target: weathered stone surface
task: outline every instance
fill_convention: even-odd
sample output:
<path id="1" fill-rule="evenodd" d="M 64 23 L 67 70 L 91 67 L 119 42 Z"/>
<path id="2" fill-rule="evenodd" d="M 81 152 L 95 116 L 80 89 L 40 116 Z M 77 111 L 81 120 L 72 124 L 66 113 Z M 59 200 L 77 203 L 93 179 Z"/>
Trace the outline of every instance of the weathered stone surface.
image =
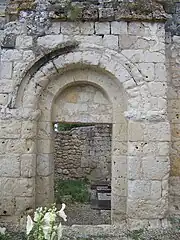
<path id="1" fill-rule="evenodd" d="M 32 36 L 18 36 L 16 39 L 16 48 L 19 49 L 26 49 L 31 48 L 33 44 L 33 40 Z"/>
<path id="2" fill-rule="evenodd" d="M 15 199 L 11 197 L 6 198 L 2 197 L 4 198 L 1 198 L 0 203 L 0 215 L 3 216 L 12 216 L 15 212 Z"/>
<path id="3" fill-rule="evenodd" d="M 180 96 L 179 72 L 180 62 L 179 47 L 180 39 L 173 34 L 179 35 L 179 10 L 173 7 L 169 10 L 173 15 L 166 25 L 167 36 L 165 36 L 164 23 L 166 16 L 161 4 L 154 1 L 137 1 L 127 4 L 123 2 L 112 5 L 111 1 L 95 1 L 88 6 L 87 1 L 75 2 L 73 6 L 78 6 L 78 21 L 72 21 L 73 15 L 72 9 L 68 11 L 60 3 L 38 0 L 34 6 L 34 1 L 29 1 L 27 5 L 21 1 L 13 5 L 11 0 L 7 11 L 9 23 L 0 22 L 0 44 L 2 48 L 0 52 L 1 63 L 0 94 L 0 149 L 2 166 L 0 170 L 0 189 L 3 208 L 7 208 L 7 216 L 26 214 L 26 209 L 33 208 L 35 203 L 40 206 L 53 202 L 53 163 L 54 147 L 52 123 L 56 122 L 113 123 L 111 157 L 109 156 L 110 150 L 105 142 L 101 142 L 101 153 L 95 163 L 99 166 L 98 171 L 93 174 L 97 177 L 100 172 L 112 179 L 112 223 L 119 224 L 122 220 L 126 220 L 130 227 L 147 226 L 151 221 L 152 226 L 159 226 L 159 220 L 167 217 L 168 203 L 171 214 L 179 214 L 179 196 L 180 156 L 179 152 L 180 140 L 179 100 Z M 65 159 L 58 172 L 70 175 L 69 169 L 73 169 L 77 176 L 82 176 L 82 167 L 89 175 L 95 161 L 87 161 L 87 155 L 81 158 L 81 164 L 75 167 L 74 157 L 68 165 Z M 112 171 L 103 168 L 108 156 L 108 166 L 111 162 Z M 76 156 L 82 146 L 76 145 Z M 95 156 L 93 150 L 89 149 L 89 156 Z M 70 41 L 79 43 L 72 45 L 65 44 Z M 173 178 L 169 181 L 169 173 Z M 50 21 L 55 17 L 57 21 Z M 4 215 L 3 209 L 0 215 Z M 80 19 L 89 20 L 84 22 Z M 168 185 L 170 181 L 170 191 Z"/>
<path id="4" fill-rule="evenodd" d="M 10 62 L 1 62 L 0 65 L 0 79 L 11 79 L 12 75 L 12 63 Z"/>
<path id="5" fill-rule="evenodd" d="M 0 131 L 1 133 L 0 138 L 3 139 L 16 139 L 20 137 L 21 131 L 21 125 L 22 127 L 21 121 L 17 121 L 13 119 L 8 121 L 6 120 L 0 120 Z"/>
<path id="6" fill-rule="evenodd" d="M 21 176 L 24 177 L 30 178 L 31 177 L 35 177 L 36 173 L 36 154 L 23 154 L 23 156 L 22 154 L 20 158 L 21 164 Z"/>
<path id="7" fill-rule="evenodd" d="M 62 130 L 55 134 L 55 174 L 58 179 L 69 179 L 86 178 L 92 181 L 92 182 L 109 180 L 110 182 L 111 176 L 111 139 L 112 135 L 111 132 L 112 130 L 110 125 L 101 124 L 99 125 L 85 126 L 81 126 L 74 128 L 70 130 Z M 41 175 L 47 171 L 42 171 Z M 39 160 L 40 164 L 44 162 Z M 46 156 L 43 157 L 46 158 Z M 48 162 L 48 156 L 47 159 Z"/>
<path id="8" fill-rule="evenodd" d="M 30 197 L 34 195 L 34 190 L 35 182 L 33 178 L 14 178 L 2 177 L 0 180 L 0 186 L 2 190 L 2 195 L 0 195 L 4 197 L 11 196 L 17 196 L 26 197 Z"/>
<path id="9" fill-rule="evenodd" d="M 127 207 L 128 205 L 128 216 L 131 218 L 136 218 L 148 219 L 152 218 L 154 219 L 163 218 L 166 213 L 167 213 L 168 209 L 168 203 L 167 199 L 162 199 L 164 198 L 157 200 L 141 200 L 143 199 L 135 200 L 128 200 Z"/>
<path id="10" fill-rule="evenodd" d="M 11 155 L 7 157 L 6 155 L 0 155 L 1 167 L 0 172 L 0 176 L 5 177 L 20 177 L 20 156 L 18 155 Z"/>

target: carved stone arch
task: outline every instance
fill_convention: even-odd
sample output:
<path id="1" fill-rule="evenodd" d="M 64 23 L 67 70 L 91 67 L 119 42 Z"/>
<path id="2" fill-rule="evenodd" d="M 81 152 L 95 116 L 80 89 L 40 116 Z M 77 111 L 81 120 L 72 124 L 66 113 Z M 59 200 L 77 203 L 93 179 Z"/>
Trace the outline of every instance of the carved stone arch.
<path id="1" fill-rule="evenodd" d="M 112 105 L 112 119 L 107 121 L 113 124 L 112 149 L 112 215 L 112 223 L 118 223 L 127 218 L 127 203 L 128 181 L 127 176 L 128 128 L 127 121 L 124 116 L 125 111 L 129 111 L 128 100 L 135 97 L 139 94 L 137 89 L 141 84 L 142 76 L 134 65 L 125 57 L 121 54 L 95 45 L 88 45 L 82 44 L 72 52 L 68 52 L 55 56 L 37 68 L 36 64 L 30 68 L 21 82 L 17 92 L 14 96 L 13 102 L 15 107 L 21 109 L 24 114 L 31 116 L 34 110 L 40 110 L 41 116 L 31 123 L 32 127 L 33 136 L 36 148 L 35 152 L 36 156 L 36 170 L 35 195 L 35 202 L 36 206 L 42 206 L 53 201 L 53 158 L 54 154 L 53 145 L 53 134 L 52 123 L 59 119 L 52 118 L 52 111 L 54 102 L 58 95 L 65 89 L 73 84 L 77 85 L 83 83 L 94 86 L 105 92 Z M 87 79 L 80 79 L 79 75 L 77 79 L 73 79 L 73 74 L 71 73 L 71 77 L 67 77 L 69 73 L 75 71 L 79 72 L 86 71 Z"/>
<path id="2" fill-rule="evenodd" d="M 84 66 L 89 66 L 100 69 L 107 74 L 111 75 L 114 80 L 122 84 L 122 85 L 128 94 L 130 96 L 132 91 L 127 90 L 140 85 L 143 77 L 137 67 L 128 59 L 120 53 L 115 52 L 117 51 L 107 49 L 100 46 L 89 44 L 85 44 L 81 43 L 78 48 L 74 48 L 74 52 L 60 51 L 55 51 L 48 55 L 31 62 L 29 64 L 31 67 L 21 72 L 21 77 L 15 78 L 14 91 L 11 101 L 11 108 L 17 108 L 22 106 L 23 101 L 22 99 L 26 92 L 33 92 L 35 93 L 34 97 L 37 98 L 38 94 L 45 88 L 48 83 L 49 79 L 53 76 L 58 75 L 67 70 L 76 68 Z"/>

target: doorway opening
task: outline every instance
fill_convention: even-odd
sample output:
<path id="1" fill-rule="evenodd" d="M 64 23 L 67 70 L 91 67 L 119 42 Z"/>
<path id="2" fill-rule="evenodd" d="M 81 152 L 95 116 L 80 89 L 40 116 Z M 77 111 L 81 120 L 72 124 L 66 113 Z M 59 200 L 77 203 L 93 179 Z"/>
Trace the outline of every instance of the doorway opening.
<path id="1" fill-rule="evenodd" d="M 63 202 L 67 204 L 68 225 L 78 224 L 79 225 L 91 225 L 110 224 L 111 221 L 111 174 L 112 124 L 100 123 L 101 124 L 93 123 L 55 123 L 54 126 L 55 143 L 54 166 L 54 176 L 55 180 L 54 189 L 57 206 Z M 105 191 L 107 187 L 109 191 Z"/>

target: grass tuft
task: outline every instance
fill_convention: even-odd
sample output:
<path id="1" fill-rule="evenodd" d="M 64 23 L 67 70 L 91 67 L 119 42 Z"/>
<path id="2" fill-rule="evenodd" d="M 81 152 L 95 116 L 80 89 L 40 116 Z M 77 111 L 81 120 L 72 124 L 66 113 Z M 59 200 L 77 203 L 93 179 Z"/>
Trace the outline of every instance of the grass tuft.
<path id="1" fill-rule="evenodd" d="M 88 184 L 87 180 L 57 180 L 55 184 L 55 193 L 56 203 L 68 202 L 69 203 L 85 203 L 89 202 L 90 198 L 90 195 L 88 189 Z"/>

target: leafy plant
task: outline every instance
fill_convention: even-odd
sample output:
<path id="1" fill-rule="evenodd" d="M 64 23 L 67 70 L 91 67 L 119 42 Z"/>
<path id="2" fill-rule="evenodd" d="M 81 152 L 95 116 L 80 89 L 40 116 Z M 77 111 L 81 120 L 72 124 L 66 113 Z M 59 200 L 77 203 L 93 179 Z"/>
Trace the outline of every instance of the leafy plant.
<path id="1" fill-rule="evenodd" d="M 66 201 L 71 202 L 78 202 L 82 203 L 89 202 L 90 195 L 89 194 L 88 187 L 88 183 L 86 179 L 84 180 L 57 180 L 55 184 L 55 192 L 56 202 L 58 203 L 62 203 L 66 198 Z"/>
<path id="2" fill-rule="evenodd" d="M 127 235 L 128 235 L 128 237 L 132 238 L 134 240 L 140 240 L 140 238 L 142 235 L 144 231 L 144 229 L 138 229 L 140 230 L 129 231 Z"/>
<path id="3" fill-rule="evenodd" d="M 11 236 L 8 234 L 7 233 L 5 234 L 0 233 L 0 240 L 12 240 Z"/>
<path id="4" fill-rule="evenodd" d="M 28 240 L 60 240 L 62 236 L 62 227 L 61 223 L 62 222 L 58 223 L 57 218 L 58 216 L 62 218 L 65 222 L 67 220 L 67 216 L 64 212 L 65 206 L 65 204 L 62 204 L 62 207 L 60 211 L 57 211 L 57 209 L 54 204 L 51 208 L 48 209 L 47 207 L 43 208 L 38 208 L 35 212 L 33 220 L 32 219 L 28 214 L 27 219 L 26 233 L 28 237 Z"/>

